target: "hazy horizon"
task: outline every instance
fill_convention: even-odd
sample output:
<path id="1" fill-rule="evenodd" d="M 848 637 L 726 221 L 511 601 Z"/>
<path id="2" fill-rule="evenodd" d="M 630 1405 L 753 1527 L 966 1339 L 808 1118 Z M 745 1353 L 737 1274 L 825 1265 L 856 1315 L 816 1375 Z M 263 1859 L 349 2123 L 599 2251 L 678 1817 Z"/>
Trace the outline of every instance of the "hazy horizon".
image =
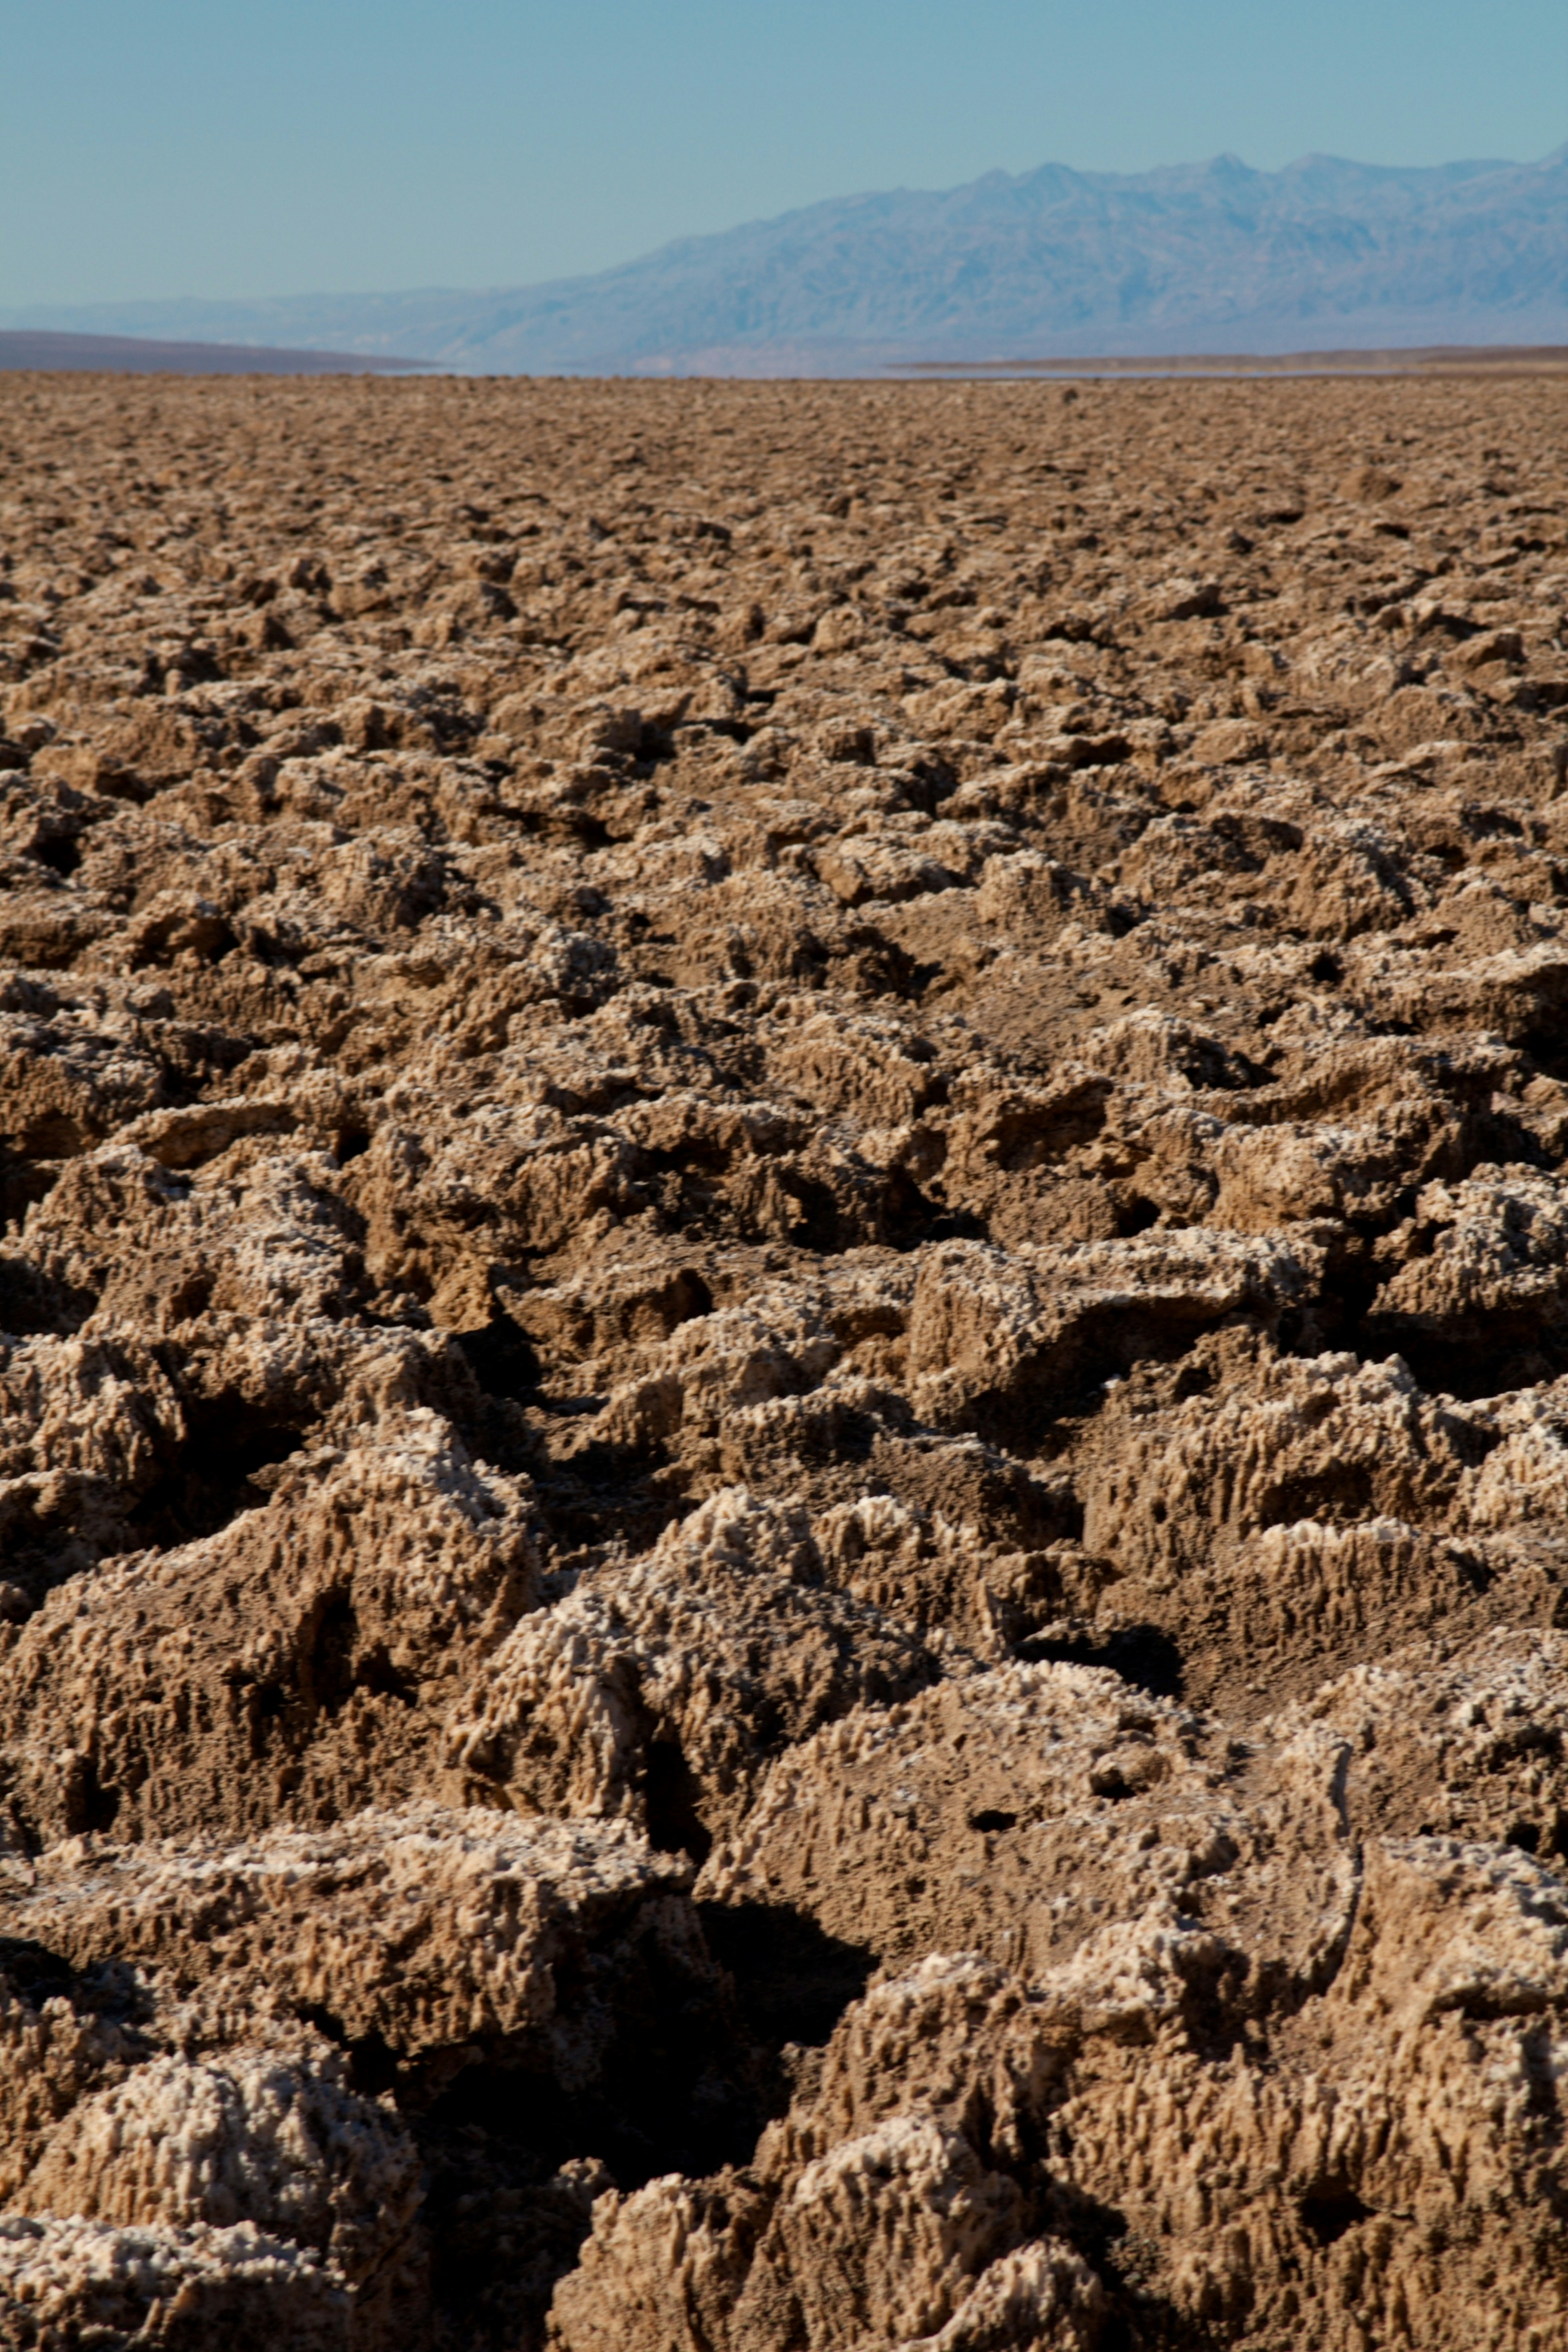
<path id="1" fill-rule="evenodd" d="M 523 286 L 139 302 L 0 311 L 0 329 L 257 346 L 406 359 L 474 373 L 859 374 L 923 361 L 1000 361 L 1010 355 L 1230 353 L 1463 344 L 1557 345 L 1568 339 L 1568 148 L 1532 163 L 1480 159 L 1405 169 L 1318 154 L 1260 172 L 1232 154 L 1139 174 L 1081 173 L 1050 163 L 1016 176 L 995 171 L 945 191 L 885 190 L 818 203 L 717 232 L 673 240 L 602 272 Z"/>
<path id="2" fill-rule="evenodd" d="M 277 0 L 263 22 L 219 23 L 188 0 L 164 0 L 129 17 L 104 0 L 62 0 L 7 33 L 12 87 L 27 93 L 0 152 L 0 312 L 182 300 L 257 302 L 331 291 L 363 295 L 537 286 L 608 269 L 675 243 L 847 199 L 841 192 L 942 191 L 1000 172 L 1020 177 L 1049 159 L 1077 172 L 1127 175 L 1232 152 L 1265 172 L 1315 152 L 1406 170 L 1465 160 L 1531 163 L 1563 142 L 1568 15 L 1543 0 L 1502 0 L 1482 18 L 1458 0 L 1399 1 L 1376 15 L 1331 0 L 1302 21 L 1209 0 L 1178 12 L 1141 0 L 1110 0 L 1090 18 L 1058 1 L 976 0 L 961 16 L 937 0 L 804 0 L 785 16 L 747 0 L 587 0 L 572 14 L 494 0 L 456 0 L 437 19 L 412 0 Z"/>
<path id="3" fill-rule="evenodd" d="M 1343 164 L 1361 171 L 1527 169 L 1549 164 L 1568 148 L 1563 141 L 1542 154 L 1521 157 L 1469 155 L 1441 158 L 1430 164 L 1399 167 L 1376 157 L 1336 155 L 1322 150 L 1306 151 L 1276 166 L 1258 165 L 1230 149 L 1210 156 L 1169 161 L 1123 172 L 1089 172 L 1052 156 L 1016 173 L 994 168 L 966 182 L 941 187 L 913 184 L 828 192 L 773 215 L 724 223 L 714 228 L 685 232 L 612 259 L 600 272 L 560 273 L 556 278 L 524 281 L 406 284 L 380 288 L 355 286 L 278 286 L 248 295 L 230 289 L 193 289 L 182 295 L 157 297 L 131 295 L 97 301 L 0 304 L 0 323 L 40 324 L 59 314 L 119 313 L 143 301 L 170 311 L 184 304 L 204 310 L 226 303 L 251 305 L 357 299 L 420 299 L 453 296 L 483 296 L 574 283 L 579 276 L 603 275 L 736 230 L 779 225 L 824 208 L 904 196 L 949 195 L 987 181 L 1024 182 L 1056 169 L 1087 179 L 1139 181 L 1163 173 L 1201 173 L 1225 163 L 1235 163 L 1250 173 L 1273 177 L 1314 163 Z"/>

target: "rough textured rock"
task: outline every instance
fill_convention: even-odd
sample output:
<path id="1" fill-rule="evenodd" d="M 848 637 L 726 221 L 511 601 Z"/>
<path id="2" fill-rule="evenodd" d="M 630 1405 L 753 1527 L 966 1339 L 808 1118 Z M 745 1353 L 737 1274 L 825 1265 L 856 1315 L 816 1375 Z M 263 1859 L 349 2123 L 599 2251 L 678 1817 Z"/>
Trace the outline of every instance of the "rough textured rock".
<path id="1" fill-rule="evenodd" d="M 1367 1847 L 1357 1916 L 1327 1981 L 1263 2007 L 1238 2034 L 1214 1991 L 1241 1953 L 1184 1926 L 1122 1914 L 1077 1959 L 1016 1975 L 980 1958 L 932 1958 L 885 1981 L 849 2011 L 786 2117 L 764 2132 L 751 2168 L 700 2182 L 672 2178 L 599 2202 L 580 2267 L 556 2288 L 551 2334 L 562 2351 L 607 2343 L 610 2313 L 638 2345 L 924 2344 L 1089 2347 L 1121 2336 L 1173 2347 L 1221 2339 L 1282 2347 L 1306 2325 L 1315 2344 L 1549 2342 L 1568 2315 L 1558 2242 L 1542 2221 L 1563 2193 L 1561 2138 L 1540 2089 L 1558 2063 L 1568 1916 L 1560 1884 L 1526 1858 L 1430 1837 Z"/>
<path id="2" fill-rule="evenodd" d="M 110 1940 L 117 1958 L 153 1968 L 184 1991 L 215 1981 L 233 1999 L 270 1987 L 297 2009 L 328 2011 L 349 2040 L 374 2033 L 403 2057 L 495 2034 L 570 2031 L 557 2009 L 556 1969 L 581 1976 L 587 1964 L 584 1939 L 632 1925 L 647 1901 L 673 1897 L 689 1883 L 689 1865 L 679 1858 L 656 1858 L 626 1832 L 548 1822 L 522 1825 L 484 1812 L 451 1814 L 426 1803 L 399 1814 L 361 1813 L 331 1832 L 278 1832 L 253 1845 L 230 1848 L 205 1842 L 51 1851 L 8 1914 L 24 1936 L 80 1966 Z M 611 2013 L 592 2009 L 598 2031 L 608 2031 Z"/>
<path id="3" fill-rule="evenodd" d="M 764 1759 L 867 1699 L 886 1706 L 936 1676 L 937 1664 L 922 1644 L 868 1606 L 827 1590 L 804 1515 L 755 1505 L 739 1490 L 723 1490 L 662 1538 L 636 1570 L 587 1571 L 568 1600 L 521 1624 L 487 1665 L 447 1736 L 464 1790 L 536 1811 L 632 1819 L 668 1843 L 692 1845 L 745 1813 Z"/>
<path id="4" fill-rule="evenodd" d="M 1568 1990 L 1568 482 L 1554 381 L 945 387 L 9 378 L 0 435 L 0 2342 L 40 2347 L 317 2342 L 381 2352 L 1547 2352 L 1568 2326 L 1558 2079 Z"/>
<path id="5" fill-rule="evenodd" d="M 116 2228 L 77 2218 L 0 2220 L 0 2318 L 8 2342 L 31 2352 L 72 2352 L 87 2342 L 110 2352 L 205 2346 L 216 2340 L 260 2351 L 284 2340 L 306 2352 L 335 2352 L 353 2344 L 348 2300 L 338 2282 L 307 2255 L 243 2225 L 230 2230 Z"/>
<path id="6" fill-rule="evenodd" d="M 1336 1966 L 1356 1905 L 1356 1867 L 1338 1800 L 1346 1744 L 1311 1725 L 1278 1748 L 1255 1750 L 1174 1703 L 1151 1697 L 1105 1668 L 1016 1664 L 949 1681 L 902 1707 L 859 1712 L 790 1750 L 773 1769 L 740 1832 L 714 1850 L 702 1887 L 717 1899 L 803 1907 L 831 1935 L 867 1945 L 887 1965 L 925 1951 L 982 1951 L 1032 1976 L 1093 1944 L 1104 1923 L 1152 1923 L 1182 1950 L 1218 1951 L 1217 1935 L 1258 1981 L 1228 1988 L 1226 2000 L 1242 2007 L 1314 1985 Z"/>
<path id="7" fill-rule="evenodd" d="M 473 1464 L 446 1422 L 417 1411 L 403 1421 L 393 1412 L 358 1445 L 314 1450 L 279 1470 L 270 1497 L 216 1535 L 163 1553 L 133 1552 L 59 1587 L 18 1633 L 6 1662 L 4 1730 L 12 1760 L 14 1810 L 46 1837 L 113 1826 L 118 1834 L 244 1828 L 284 1818 L 316 1820 L 417 1787 L 440 1696 L 537 1595 L 526 1486 Z M 127 1688 L 122 1674 L 128 1651 L 138 1658 L 138 1679 Z"/>
<path id="8" fill-rule="evenodd" d="M 755 2133 L 755 2061 L 687 1895 L 692 1869 L 684 1856 L 657 1856 L 620 1824 L 517 1823 L 492 1811 L 449 1811 L 426 1802 L 395 1813 L 360 1812 L 332 1830 L 281 1830 L 244 1847 L 195 1839 L 112 1846 L 78 1838 L 15 1870 L 0 1958 L 13 1972 L 0 2009 L 0 2094 L 7 2121 L 6 2210 L 44 2222 L 71 2216 L 143 2231 L 245 2228 L 320 2256 L 356 2343 L 420 2341 L 456 2301 L 479 2332 L 529 2330 L 607 2174 L 559 2143 L 584 2126 L 633 2178 L 662 2154 L 691 2157 Z"/>

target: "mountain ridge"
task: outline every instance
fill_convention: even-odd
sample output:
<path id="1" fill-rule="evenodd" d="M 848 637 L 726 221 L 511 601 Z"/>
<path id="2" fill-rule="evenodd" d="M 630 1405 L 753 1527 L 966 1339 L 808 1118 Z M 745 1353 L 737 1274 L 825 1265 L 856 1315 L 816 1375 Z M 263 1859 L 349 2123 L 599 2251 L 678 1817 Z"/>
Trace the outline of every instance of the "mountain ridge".
<path id="1" fill-rule="evenodd" d="M 683 237 L 605 271 L 521 287 L 279 298 L 260 302 L 181 301 L 41 308 L 0 312 L 0 326 L 286 343 L 409 356 L 474 373 L 858 373 L 908 362 L 1215 349 L 1268 352 L 1363 344 L 1568 341 L 1568 144 L 1535 163 L 1475 159 L 1418 168 L 1363 163 L 1314 153 L 1267 173 L 1231 154 L 1135 174 L 1086 173 L 1049 162 L 1019 175 L 993 171 L 951 190 L 869 190 L 703 236 Z"/>

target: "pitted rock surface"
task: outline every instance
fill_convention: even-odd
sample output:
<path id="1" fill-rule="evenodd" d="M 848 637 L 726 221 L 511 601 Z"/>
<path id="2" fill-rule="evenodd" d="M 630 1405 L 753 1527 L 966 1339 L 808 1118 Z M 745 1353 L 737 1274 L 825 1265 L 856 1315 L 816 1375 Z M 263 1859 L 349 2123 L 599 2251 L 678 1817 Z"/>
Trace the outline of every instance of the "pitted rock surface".
<path id="1" fill-rule="evenodd" d="M 383 2352 L 1550 2352 L 1567 2334 L 1568 1609 L 1568 436 L 1551 380 L 963 386 L 10 378 L 0 425 L 0 2346 L 38 2352 L 280 2345 Z"/>

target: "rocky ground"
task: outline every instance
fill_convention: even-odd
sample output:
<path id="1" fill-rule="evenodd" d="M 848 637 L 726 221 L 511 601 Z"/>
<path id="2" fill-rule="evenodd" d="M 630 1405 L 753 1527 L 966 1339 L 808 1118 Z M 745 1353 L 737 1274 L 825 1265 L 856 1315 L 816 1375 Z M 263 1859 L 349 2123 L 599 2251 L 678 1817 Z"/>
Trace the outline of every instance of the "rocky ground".
<path id="1" fill-rule="evenodd" d="M 6 2347 L 614 2352 L 1551 2352 L 1568 2323 L 1568 415 L 1552 383 L 889 386 L 11 379 L 0 398 L 0 2340 Z"/>

